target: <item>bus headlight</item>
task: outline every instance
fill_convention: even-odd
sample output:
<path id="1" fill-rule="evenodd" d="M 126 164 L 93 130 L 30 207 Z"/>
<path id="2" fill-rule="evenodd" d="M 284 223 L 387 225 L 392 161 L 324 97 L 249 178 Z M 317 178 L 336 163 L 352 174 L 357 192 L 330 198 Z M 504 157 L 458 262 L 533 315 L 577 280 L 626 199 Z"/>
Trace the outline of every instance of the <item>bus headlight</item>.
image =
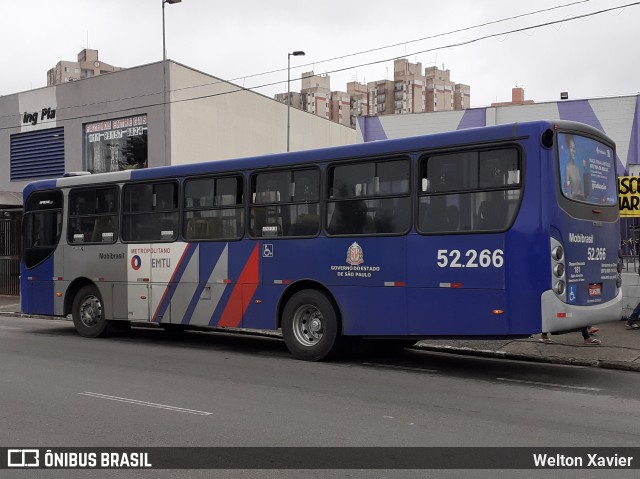
<path id="1" fill-rule="evenodd" d="M 563 295 L 565 291 L 565 285 L 564 281 L 557 281 L 554 286 L 553 288 L 555 293 L 558 295 Z"/>

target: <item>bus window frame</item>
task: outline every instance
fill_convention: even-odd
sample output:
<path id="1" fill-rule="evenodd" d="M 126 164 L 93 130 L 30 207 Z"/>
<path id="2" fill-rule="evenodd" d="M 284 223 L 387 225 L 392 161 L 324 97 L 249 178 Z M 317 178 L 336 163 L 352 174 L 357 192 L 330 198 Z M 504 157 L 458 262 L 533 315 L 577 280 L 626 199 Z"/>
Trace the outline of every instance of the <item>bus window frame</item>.
<path id="1" fill-rule="evenodd" d="M 347 158 L 339 160 L 334 160 L 328 163 L 324 171 L 323 199 L 322 200 L 323 207 L 322 218 L 324 234 L 328 237 L 350 237 L 354 236 L 361 237 L 396 237 L 405 236 L 411 232 L 414 224 L 414 193 L 412 190 L 412 185 L 415 181 L 414 162 L 412 156 L 412 152 L 404 152 L 400 151 L 390 155 L 376 155 L 369 157 L 363 157 Z M 346 233 L 334 234 L 329 232 L 329 220 L 328 215 L 329 203 L 351 202 L 359 200 L 365 201 L 374 201 L 387 200 L 396 198 L 408 198 L 409 213 L 408 224 L 404 230 L 396 232 L 376 233 L 378 232 L 352 233 Z M 331 182 L 331 173 L 334 168 L 359 164 L 392 162 L 393 161 L 403 161 L 407 162 L 409 167 L 408 190 L 406 194 L 375 195 L 352 196 L 354 197 L 332 199 L 330 194 Z"/>
<path id="2" fill-rule="evenodd" d="M 421 235 L 426 236 L 455 235 L 486 234 L 501 234 L 511 229 L 519 215 L 526 188 L 526 148 L 519 142 L 508 141 L 496 143 L 485 143 L 477 145 L 467 145 L 419 152 L 416 163 L 415 182 L 415 208 L 414 223 L 416 232 Z M 424 160 L 427 164 L 430 157 L 462 153 L 476 153 L 478 157 L 477 161 L 480 165 L 480 154 L 484 152 L 514 149 L 517 155 L 519 170 L 519 182 L 513 186 L 507 185 L 489 188 L 462 188 L 455 190 L 431 193 L 422 191 L 422 164 Z M 476 195 L 480 193 L 489 193 L 515 190 L 520 193 L 510 221 L 503 227 L 499 229 L 465 229 L 430 231 L 423 231 L 420 227 L 420 215 L 421 211 L 420 204 L 421 198 L 433 196 L 449 196 Z"/>
<path id="3" fill-rule="evenodd" d="M 118 242 L 121 236 L 122 214 L 121 201 L 122 189 L 120 185 L 116 183 L 99 184 L 92 187 L 82 186 L 69 188 L 67 196 L 67 210 L 66 235 L 67 244 L 74 246 L 79 245 L 112 245 Z M 115 199 L 116 203 L 115 213 L 107 214 L 96 214 L 72 215 L 71 210 L 71 194 L 80 191 L 94 191 L 110 189 L 115 187 L 116 191 Z M 71 231 L 70 224 L 73 218 L 87 218 L 90 217 L 95 218 L 112 217 L 116 217 L 116 225 L 112 241 L 85 241 L 79 242 L 71 241 Z"/>
<path id="4" fill-rule="evenodd" d="M 245 221 L 247 237 L 253 240 L 266 240 L 309 239 L 316 238 L 323 232 L 323 212 L 327 202 L 323 199 L 324 175 L 323 170 L 318 163 L 302 164 L 297 163 L 286 166 L 267 169 L 264 168 L 253 170 L 247 175 L 247 194 L 245 195 L 246 211 L 246 219 Z M 302 205 L 313 205 L 318 204 L 318 227 L 316 232 L 312 235 L 286 235 L 282 234 L 263 236 L 257 236 L 253 235 L 252 226 L 252 209 L 256 207 L 260 208 L 273 206 L 282 207 L 286 207 Z M 288 172 L 291 173 L 314 170 L 318 173 L 318 183 L 317 200 L 313 201 L 284 201 L 261 203 L 256 203 L 253 197 L 254 193 L 254 179 L 261 174 Z"/>
<path id="5" fill-rule="evenodd" d="M 158 178 L 156 179 L 133 181 L 128 181 L 123 183 L 121 188 L 120 217 L 120 229 L 119 234 L 121 243 L 128 244 L 161 243 L 166 244 L 182 240 L 181 233 L 182 210 L 181 199 L 181 183 L 178 179 L 166 178 Z M 141 185 L 159 185 L 161 184 L 175 184 L 177 188 L 177 204 L 175 210 L 161 211 L 149 211 L 125 212 L 125 190 L 129 187 Z M 139 240 L 127 240 L 124 235 L 125 227 L 125 216 L 135 216 L 147 214 L 157 214 L 162 212 L 171 213 L 177 212 L 178 216 L 176 226 L 176 232 L 172 239 L 159 239 L 151 240 L 147 239 Z"/>
<path id="6" fill-rule="evenodd" d="M 220 172 L 184 177 L 180 183 L 179 188 L 179 208 L 180 212 L 179 225 L 179 239 L 187 243 L 200 242 L 228 242 L 241 241 L 247 234 L 247 186 L 246 175 L 241 172 L 229 171 L 231 172 Z M 206 211 L 232 210 L 242 210 L 242 223 L 237 237 L 204 238 L 202 239 L 187 239 L 184 228 L 187 213 L 191 212 Z M 231 179 L 230 178 L 239 179 L 242 189 L 241 193 L 242 197 L 242 202 L 233 206 L 229 205 L 193 208 L 187 208 L 186 203 L 186 184 L 191 181 L 206 180 Z"/>

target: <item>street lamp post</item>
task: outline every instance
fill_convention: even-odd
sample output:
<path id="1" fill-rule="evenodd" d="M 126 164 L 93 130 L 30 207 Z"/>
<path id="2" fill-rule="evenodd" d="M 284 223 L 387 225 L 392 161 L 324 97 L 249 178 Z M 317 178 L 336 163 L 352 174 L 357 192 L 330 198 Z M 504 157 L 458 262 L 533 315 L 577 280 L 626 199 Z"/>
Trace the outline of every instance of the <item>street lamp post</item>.
<path id="1" fill-rule="evenodd" d="M 294 51 L 288 54 L 288 66 L 287 70 L 288 74 L 287 85 L 287 152 L 291 151 L 290 150 L 290 110 L 291 106 L 290 87 L 290 56 L 304 56 L 306 52 L 302 51 Z"/>
<path id="2" fill-rule="evenodd" d="M 163 101 L 164 135 L 164 147 L 165 165 L 167 165 L 167 90 L 167 70 L 166 66 L 167 62 L 166 55 L 166 47 L 165 24 L 165 3 L 172 4 L 181 3 L 182 0 L 161 0 L 162 4 L 162 29 L 163 51 Z"/>

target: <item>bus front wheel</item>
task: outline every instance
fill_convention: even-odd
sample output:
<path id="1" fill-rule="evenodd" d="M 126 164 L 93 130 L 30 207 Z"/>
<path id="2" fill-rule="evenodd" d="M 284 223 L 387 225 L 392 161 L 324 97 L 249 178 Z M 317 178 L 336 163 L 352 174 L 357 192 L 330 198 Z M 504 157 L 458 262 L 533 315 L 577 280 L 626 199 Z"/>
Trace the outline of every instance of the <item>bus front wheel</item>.
<path id="1" fill-rule="evenodd" d="M 94 338 L 106 335 L 108 332 L 108 323 L 105 317 L 102 298 L 97 288 L 93 285 L 86 285 L 79 290 L 74 299 L 72 309 L 72 314 L 74 325 L 76 330 L 81 336 L 86 337 Z"/>
<path id="2" fill-rule="evenodd" d="M 321 292 L 314 290 L 303 290 L 293 295 L 286 304 L 283 311 L 282 326 L 282 333 L 286 346 L 296 358 L 309 361 L 319 361 L 331 358 L 339 352 L 342 342 L 340 327 L 336 311 L 331 301 Z"/>

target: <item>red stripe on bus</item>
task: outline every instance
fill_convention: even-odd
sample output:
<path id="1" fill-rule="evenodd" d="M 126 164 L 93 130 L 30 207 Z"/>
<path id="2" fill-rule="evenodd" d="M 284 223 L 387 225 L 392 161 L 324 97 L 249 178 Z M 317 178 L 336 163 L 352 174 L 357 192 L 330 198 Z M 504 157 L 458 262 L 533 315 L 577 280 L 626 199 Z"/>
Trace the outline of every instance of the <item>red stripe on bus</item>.
<path id="1" fill-rule="evenodd" d="M 226 306 L 217 325 L 220 327 L 238 327 L 258 287 L 259 257 L 259 244 L 256 245 L 243 269 Z M 241 306 L 241 314 L 236 313 Z"/>

